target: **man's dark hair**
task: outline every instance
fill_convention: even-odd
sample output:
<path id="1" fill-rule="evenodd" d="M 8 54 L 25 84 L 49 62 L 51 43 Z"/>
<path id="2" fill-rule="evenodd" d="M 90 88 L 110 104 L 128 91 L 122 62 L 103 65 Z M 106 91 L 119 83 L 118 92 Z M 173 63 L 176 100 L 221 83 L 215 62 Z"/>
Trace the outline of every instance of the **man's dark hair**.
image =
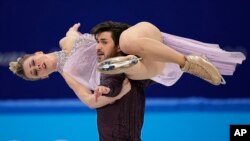
<path id="1" fill-rule="evenodd" d="M 114 42 L 116 46 L 119 45 L 119 39 L 122 32 L 130 27 L 131 26 L 125 23 L 116 22 L 110 21 L 105 21 L 107 22 L 103 22 L 99 24 L 92 28 L 91 32 L 95 37 L 96 39 L 97 34 L 104 32 L 111 32 L 111 35 Z"/>

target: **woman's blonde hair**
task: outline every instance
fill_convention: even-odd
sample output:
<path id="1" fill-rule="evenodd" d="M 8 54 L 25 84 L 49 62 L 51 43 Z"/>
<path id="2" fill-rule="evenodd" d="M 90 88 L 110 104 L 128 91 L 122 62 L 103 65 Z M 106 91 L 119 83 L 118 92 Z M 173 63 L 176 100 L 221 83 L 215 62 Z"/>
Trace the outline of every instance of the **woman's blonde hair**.
<path id="1" fill-rule="evenodd" d="M 9 68 L 13 73 L 22 78 L 26 80 L 35 81 L 33 80 L 37 80 L 39 79 L 28 78 L 25 74 L 23 66 L 24 61 L 29 58 L 29 57 L 33 55 L 34 54 L 27 54 L 23 56 L 18 58 L 17 61 L 13 61 L 9 63 Z"/>

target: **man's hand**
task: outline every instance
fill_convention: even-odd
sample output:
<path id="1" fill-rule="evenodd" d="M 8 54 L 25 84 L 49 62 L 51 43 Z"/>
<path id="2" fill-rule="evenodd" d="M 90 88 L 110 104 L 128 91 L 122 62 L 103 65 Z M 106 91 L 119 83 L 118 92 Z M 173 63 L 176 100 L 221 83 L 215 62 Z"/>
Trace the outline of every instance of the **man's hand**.
<path id="1" fill-rule="evenodd" d="M 116 96 L 117 100 L 121 98 L 128 93 L 131 89 L 131 84 L 129 80 L 127 79 L 129 78 L 125 78 L 125 80 L 124 80 L 122 85 L 122 89 L 118 96 Z"/>

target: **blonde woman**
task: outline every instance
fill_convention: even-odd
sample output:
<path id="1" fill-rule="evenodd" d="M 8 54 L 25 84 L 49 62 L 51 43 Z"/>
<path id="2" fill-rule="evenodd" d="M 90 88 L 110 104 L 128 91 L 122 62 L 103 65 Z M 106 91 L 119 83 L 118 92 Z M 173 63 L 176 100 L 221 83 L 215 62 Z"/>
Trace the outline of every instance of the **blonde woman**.
<path id="1" fill-rule="evenodd" d="M 221 75 L 232 75 L 237 64 L 241 64 L 245 57 L 241 52 L 228 52 L 220 49 L 218 45 L 205 43 L 160 32 L 160 30 L 152 24 L 147 22 L 141 22 L 131 27 L 126 24 L 108 21 L 100 24 L 95 27 L 104 25 L 113 26 L 120 30 L 118 35 L 112 36 L 115 44 L 125 53 L 135 55 L 142 59 L 127 67 L 121 66 L 108 71 L 102 70 L 103 62 L 98 65 L 98 59 L 102 54 L 96 54 L 96 44 L 95 36 L 88 34 L 82 34 L 77 31 L 80 26 L 79 22 L 70 28 L 65 37 L 60 40 L 60 46 L 63 51 L 45 54 L 41 51 L 31 55 L 26 55 L 16 61 L 10 63 L 10 69 L 16 74 L 27 80 L 36 80 L 46 78 L 53 72 L 60 72 L 70 86 L 81 99 L 83 93 L 90 93 L 90 90 L 95 90 L 100 81 L 100 73 L 95 70 L 97 69 L 104 73 L 125 73 L 128 78 L 138 80 L 147 79 L 149 78 L 157 82 L 167 86 L 173 85 L 181 76 L 183 72 L 187 72 L 199 77 L 215 85 L 218 85 L 224 82 Z M 126 56 L 121 58 L 110 60 L 115 66 L 122 60 L 130 60 L 135 56 Z M 207 60 L 199 56 L 206 56 Z M 86 103 L 86 99 L 82 101 Z M 112 102 L 108 101 L 107 104 Z"/>

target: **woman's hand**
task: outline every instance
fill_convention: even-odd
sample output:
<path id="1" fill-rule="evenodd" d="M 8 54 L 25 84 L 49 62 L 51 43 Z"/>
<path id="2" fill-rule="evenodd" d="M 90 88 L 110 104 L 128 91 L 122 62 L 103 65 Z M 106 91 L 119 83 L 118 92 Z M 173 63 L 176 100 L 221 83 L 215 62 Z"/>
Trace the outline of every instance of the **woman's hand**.
<path id="1" fill-rule="evenodd" d="M 66 38 L 68 36 L 73 36 L 77 37 L 81 34 L 78 30 L 80 26 L 80 23 L 77 23 L 75 24 L 71 27 L 69 29 L 66 34 Z"/>
<path id="2" fill-rule="evenodd" d="M 127 77 L 123 82 L 122 87 L 122 88 L 119 94 L 115 97 L 113 98 L 116 100 L 120 99 L 125 95 L 131 90 L 131 85 Z M 111 90 L 107 87 L 103 86 L 98 86 L 94 93 L 95 95 L 95 102 L 98 102 L 98 98 L 104 94 L 108 94 L 110 91 Z"/>
<path id="3" fill-rule="evenodd" d="M 78 24 L 75 24 L 71 27 L 69 29 L 66 34 L 66 36 L 59 41 L 59 44 L 62 50 L 65 51 L 66 54 L 70 53 L 72 49 L 74 46 L 74 44 L 76 40 L 81 34 L 78 30 L 80 26 L 80 23 L 76 23 Z"/>
<path id="4" fill-rule="evenodd" d="M 98 98 L 99 97 L 104 94 L 108 94 L 110 92 L 110 88 L 103 86 L 97 86 L 97 87 L 94 93 L 95 97 L 95 102 L 97 102 Z"/>

